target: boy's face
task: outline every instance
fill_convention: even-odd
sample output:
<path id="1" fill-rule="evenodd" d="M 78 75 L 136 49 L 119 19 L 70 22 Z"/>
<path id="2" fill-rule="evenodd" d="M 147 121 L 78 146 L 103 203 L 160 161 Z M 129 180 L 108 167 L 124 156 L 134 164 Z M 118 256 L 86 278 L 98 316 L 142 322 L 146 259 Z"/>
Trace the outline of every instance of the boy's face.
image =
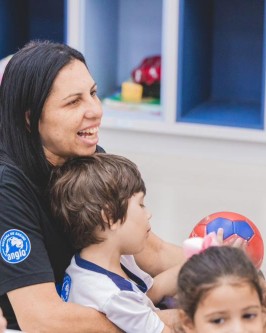
<path id="1" fill-rule="evenodd" d="M 247 283 L 243 283 L 239 285 L 232 285 L 225 282 L 225 283 L 220 286 L 216 287 L 209 292 L 199 304 L 194 317 L 194 322 L 191 328 L 187 330 L 187 332 L 196 333 L 219 333 L 231 333 L 235 332 L 244 333 L 263 333 L 264 316 L 262 313 L 262 307 L 256 290 Z"/>
<path id="2" fill-rule="evenodd" d="M 119 236 L 121 243 L 121 254 L 135 254 L 143 250 L 145 245 L 151 229 L 149 221 L 151 217 L 151 213 L 147 209 L 144 204 L 144 194 L 141 192 L 135 194 L 129 199 L 128 206 L 127 215 L 125 221 L 120 225 Z"/>

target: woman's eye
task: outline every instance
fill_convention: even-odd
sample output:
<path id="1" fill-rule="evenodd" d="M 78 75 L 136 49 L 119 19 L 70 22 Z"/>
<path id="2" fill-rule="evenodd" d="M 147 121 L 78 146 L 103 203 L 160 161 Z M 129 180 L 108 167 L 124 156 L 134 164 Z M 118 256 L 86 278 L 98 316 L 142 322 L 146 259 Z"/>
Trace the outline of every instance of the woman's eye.
<path id="1" fill-rule="evenodd" d="M 140 206 L 141 208 L 145 208 L 145 205 L 141 203 Z"/>
<path id="2" fill-rule="evenodd" d="M 74 100 L 73 100 L 68 103 L 68 105 L 74 105 L 78 104 L 80 99 L 79 98 Z"/>

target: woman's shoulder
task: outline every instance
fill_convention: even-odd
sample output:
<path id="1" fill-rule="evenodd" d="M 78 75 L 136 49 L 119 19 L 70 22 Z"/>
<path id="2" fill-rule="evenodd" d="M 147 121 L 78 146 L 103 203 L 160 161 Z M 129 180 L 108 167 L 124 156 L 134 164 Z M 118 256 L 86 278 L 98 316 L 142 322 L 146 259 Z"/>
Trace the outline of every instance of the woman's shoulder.
<path id="1" fill-rule="evenodd" d="M 15 165 L 7 163 L 0 163 L 0 178 L 2 181 L 6 179 L 10 179 L 21 178 L 27 178 L 23 171 L 18 167 Z"/>
<path id="2" fill-rule="evenodd" d="M 0 163 L 0 188 L 3 188 L 4 186 L 8 186 L 12 188 L 17 188 L 17 189 L 21 188 L 29 190 L 36 192 L 37 188 L 25 174 L 20 168 L 15 165 L 7 163 Z"/>

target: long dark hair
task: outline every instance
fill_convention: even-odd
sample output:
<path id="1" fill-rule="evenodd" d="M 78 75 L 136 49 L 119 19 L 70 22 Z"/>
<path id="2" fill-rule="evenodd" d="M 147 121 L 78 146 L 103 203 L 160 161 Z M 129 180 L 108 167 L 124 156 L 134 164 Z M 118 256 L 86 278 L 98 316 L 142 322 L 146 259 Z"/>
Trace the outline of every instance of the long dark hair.
<path id="1" fill-rule="evenodd" d="M 79 60 L 86 65 L 85 59 L 81 53 L 74 49 L 66 45 L 47 41 L 32 41 L 27 44 L 15 54 L 8 63 L 3 76 L 0 88 L 0 147 L 2 152 L 1 159 L 11 161 L 25 173 L 33 183 L 40 187 L 44 186 L 48 179 L 51 168 L 45 156 L 38 128 L 39 121 L 42 111 L 45 102 L 50 93 L 52 85 L 59 71 L 66 65 L 75 59 Z M 25 117 L 27 111 L 29 112 L 30 128 L 27 128 Z"/>

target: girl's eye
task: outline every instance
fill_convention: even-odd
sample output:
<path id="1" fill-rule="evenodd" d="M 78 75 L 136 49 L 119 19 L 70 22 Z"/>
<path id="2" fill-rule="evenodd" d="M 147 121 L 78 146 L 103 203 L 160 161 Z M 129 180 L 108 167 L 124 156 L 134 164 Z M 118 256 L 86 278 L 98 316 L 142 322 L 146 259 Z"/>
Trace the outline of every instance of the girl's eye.
<path id="1" fill-rule="evenodd" d="M 247 320 L 252 319 L 257 317 L 257 314 L 255 313 L 247 313 L 243 315 L 244 320 L 245 319 L 249 319 Z"/>
<path id="2" fill-rule="evenodd" d="M 141 203 L 140 206 L 141 208 L 145 208 L 145 205 Z"/>
<path id="3" fill-rule="evenodd" d="M 211 320 L 211 324 L 212 323 L 216 325 L 223 324 L 225 320 L 224 318 L 218 318 Z"/>

